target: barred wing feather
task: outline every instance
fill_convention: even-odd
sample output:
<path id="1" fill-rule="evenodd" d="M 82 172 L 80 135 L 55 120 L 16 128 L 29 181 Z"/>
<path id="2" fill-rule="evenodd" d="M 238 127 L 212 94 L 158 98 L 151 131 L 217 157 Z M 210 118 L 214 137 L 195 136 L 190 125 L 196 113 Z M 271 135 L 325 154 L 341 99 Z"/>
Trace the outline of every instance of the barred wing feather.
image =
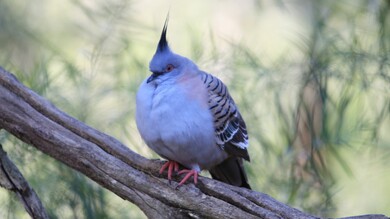
<path id="1" fill-rule="evenodd" d="M 205 72 L 202 76 L 203 81 L 208 90 L 209 96 L 208 104 L 214 118 L 216 141 L 219 146 L 229 154 L 244 158 L 249 161 L 249 156 L 247 151 L 248 143 L 248 136 L 245 123 L 234 101 L 231 97 L 225 85 L 217 78 Z"/>

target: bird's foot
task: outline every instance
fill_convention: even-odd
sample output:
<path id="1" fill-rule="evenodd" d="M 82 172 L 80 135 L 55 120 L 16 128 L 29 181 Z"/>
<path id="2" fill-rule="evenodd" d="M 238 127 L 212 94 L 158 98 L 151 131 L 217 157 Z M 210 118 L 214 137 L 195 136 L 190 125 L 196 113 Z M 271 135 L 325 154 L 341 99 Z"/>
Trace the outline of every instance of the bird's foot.
<path id="1" fill-rule="evenodd" d="M 178 172 L 179 168 L 179 164 L 177 162 L 169 160 L 169 161 L 166 162 L 161 168 L 159 172 L 159 174 L 161 174 L 165 171 L 164 170 L 168 168 L 168 177 L 169 183 L 171 183 L 172 175 L 173 171 Z"/>
<path id="2" fill-rule="evenodd" d="M 182 179 L 176 188 L 177 188 L 182 185 L 192 176 L 193 176 L 194 180 L 194 184 L 197 184 L 198 178 L 198 171 L 196 170 L 191 170 L 185 169 L 178 172 L 179 175 L 186 173 L 185 177 Z"/>

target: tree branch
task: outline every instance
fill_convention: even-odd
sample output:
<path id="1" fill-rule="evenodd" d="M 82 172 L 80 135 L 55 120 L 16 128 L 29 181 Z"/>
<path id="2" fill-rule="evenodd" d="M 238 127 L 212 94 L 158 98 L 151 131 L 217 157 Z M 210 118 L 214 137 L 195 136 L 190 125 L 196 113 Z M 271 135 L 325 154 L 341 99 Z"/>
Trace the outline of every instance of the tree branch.
<path id="1" fill-rule="evenodd" d="M 8 157 L 6 153 L 3 149 L 0 143 L 0 186 L 17 194 L 19 198 L 27 212 L 32 218 L 41 219 L 47 219 L 49 218 L 39 198 L 33 189 L 29 186 L 27 182 L 17 168 Z"/>
<path id="2" fill-rule="evenodd" d="M 14 76 L 0 67 L 0 126 L 21 140 L 35 147 L 45 153 L 75 169 L 121 197 L 136 204 L 149 218 L 274 218 L 316 218 L 277 201 L 265 194 L 258 192 L 232 186 L 208 178 L 200 177 L 197 186 L 190 184 L 175 189 L 178 178 L 170 185 L 166 179 L 157 173 L 162 161 L 151 161 L 135 153 L 115 139 L 90 127 L 59 110 L 49 102 L 21 84 Z M 374 218 L 386 218 L 383 216 L 378 216 Z"/>

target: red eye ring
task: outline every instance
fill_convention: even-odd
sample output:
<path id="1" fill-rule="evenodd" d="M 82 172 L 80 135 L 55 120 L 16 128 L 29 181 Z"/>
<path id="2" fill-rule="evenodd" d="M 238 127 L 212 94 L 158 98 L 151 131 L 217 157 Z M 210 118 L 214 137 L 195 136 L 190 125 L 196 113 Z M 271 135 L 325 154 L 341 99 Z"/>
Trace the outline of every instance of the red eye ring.
<path id="1" fill-rule="evenodd" d="M 166 72 L 171 72 L 174 68 L 175 67 L 171 64 L 168 64 L 166 68 Z"/>

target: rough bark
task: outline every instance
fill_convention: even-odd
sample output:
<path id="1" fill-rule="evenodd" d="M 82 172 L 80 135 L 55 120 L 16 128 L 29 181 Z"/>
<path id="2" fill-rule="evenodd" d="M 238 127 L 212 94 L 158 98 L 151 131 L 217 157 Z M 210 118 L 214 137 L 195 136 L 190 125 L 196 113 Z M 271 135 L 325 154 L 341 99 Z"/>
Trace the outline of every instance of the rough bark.
<path id="1" fill-rule="evenodd" d="M 162 161 L 151 161 L 135 153 L 115 139 L 94 129 L 62 112 L 45 99 L 23 85 L 11 74 L 0 67 L 0 126 L 16 137 L 58 160 L 77 170 L 119 196 L 137 205 L 149 218 L 287 218 L 317 218 L 275 200 L 266 194 L 232 186 L 208 178 L 200 177 L 197 185 L 189 184 L 176 188 L 178 177 L 170 185 L 165 178 L 157 173 Z M 387 218 L 377 214 L 374 218 Z"/>

